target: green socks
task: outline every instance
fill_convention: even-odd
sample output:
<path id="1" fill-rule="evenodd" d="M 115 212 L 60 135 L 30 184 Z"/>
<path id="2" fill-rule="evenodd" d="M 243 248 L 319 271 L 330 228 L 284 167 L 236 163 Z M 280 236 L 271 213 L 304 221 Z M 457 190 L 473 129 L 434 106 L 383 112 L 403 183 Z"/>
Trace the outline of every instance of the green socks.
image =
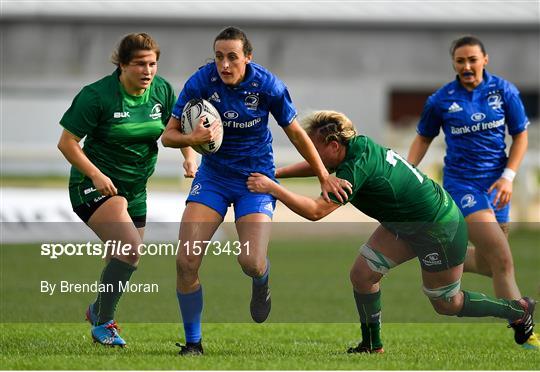
<path id="1" fill-rule="evenodd" d="M 120 282 L 124 286 L 129 280 L 136 268 L 127 263 L 121 261 L 116 258 L 112 258 L 103 270 L 101 277 L 101 283 L 104 284 L 105 291 L 98 293 L 97 299 L 93 306 L 93 310 L 98 317 L 98 324 L 102 324 L 113 319 L 116 308 L 122 294 L 120 286 Z"/>
<path id="2" fill-rule="evenodd" d="M 482 317 L 491 316 L 512 321 L 522 318 L 524 311 L 517 300 L 495 299 L 480 293 L 468 291 L 463 291 L 464 295 L 464 300 L 463 307 L 457 315 L 459 317 Z"/>
<path id="3" fill-rule="evenodd" d="M 354 296 L 358 312 L 360 317 L 362 336 L 362 345 L 372 349 L 382 348 L 381 333 L 381 291 L 371 294 L 360 294 L 354 291 Z"/>

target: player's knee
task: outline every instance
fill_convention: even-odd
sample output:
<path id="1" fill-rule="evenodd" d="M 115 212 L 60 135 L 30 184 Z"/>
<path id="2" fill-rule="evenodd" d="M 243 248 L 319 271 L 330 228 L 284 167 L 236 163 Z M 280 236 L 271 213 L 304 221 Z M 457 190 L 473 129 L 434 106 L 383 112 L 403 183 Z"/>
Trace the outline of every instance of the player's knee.
<path id="1" fill-rule="evenodd" d="M 352 284 L 354 288 L 359 289 L 372 286 L 380 281 L 381 275 L 372 271 L 367 267 L 360 267 L 355 265 L 351 268 L 349 277 Z"/>
<path id="2" fill-rule="evenodd" d="M 353 285 L 360 283 L 358 282 L 366 281 L 371 284 L 375 284 L 380 280 L 382 276 L 388 273 L 390 269 L 396 266 L 395 262 L 381 253 L 371 248 L 366 242 L 360 249 L 360 255 L 365 263 L 365 265 L 359 266 L 355 265 L 351 270 L 350 274 L 350 278 Z"/>
<path id="3" fill-rule="evenodd" d="M 429 298 L 434 309 L 438 314 L 445 315 L 457 315 L 461 309 L 462 304 L 460 302 L 460 280 L 445 286 L 431 289 L 424 286 L 423 289 L 424 294 Z"/>
<path id="4" fill-rule="evenodd" d="M 260 277 L 264 275 L 266 270 L 266 260 L 257 260 L 254 258 L 239 256 L 238 261 L 242 269 L 245 274 L 251 277 Z"/>
<path id="5" fill-rule="evenodd" d="M 136 266 L 140 258 L 140 253 L 138 247 L 140 246 L 141 242 L 138 236 L 136 237 L 131 237 L 121 238 L 120 241 L 122 245 L 122 249 L 121 252 L 116 252 L 111 256 L 117 258 L 134 266 Z"/>
<path id="6" fill-rule="evenodd" d="M 184 276 L 197 275 L 199 265 L 198 261 L 195 257 L 191 257 L 188 255 L 181 256 L 176 256 L 176 267 L 177 275 L 181 277 Z"/>
<path id="7" fill-rule="evenodd" d="M 379 272 L 372 271 L 368 265 L 363 257 L 359 257 L 351 269 L 349 275 L 352 286 L 358 291 L 366 291 L 368 292 L 372 290 L 374 285 L 380 282 L 383 275 Z"/>
<path id="8" fill-rule="evenodd" d="M 435 301 L 431 301 L 433 307 L 436 312 L 441 315 L 451 316 L 459 314 L 460 308 L 455 301 L 450 301 L 450 302 L 443 300 L 437 300 Z"/>

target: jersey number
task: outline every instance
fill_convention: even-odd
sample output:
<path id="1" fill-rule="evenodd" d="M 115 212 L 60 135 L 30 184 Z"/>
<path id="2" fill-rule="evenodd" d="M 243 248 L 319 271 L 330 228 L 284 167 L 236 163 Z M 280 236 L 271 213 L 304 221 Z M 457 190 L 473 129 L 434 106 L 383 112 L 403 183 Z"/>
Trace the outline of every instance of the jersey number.
<path id="1" fill-rule="evenodd" d="M 399 160 L 408 168 L 409 168 L 419 181 L 421 183 L 423 183 L 423 178 L 421 174 L 414 168 L 404 159 L 398 154 L 396 153 L 392 150 L 388 150 L 386 156 L 386 161 L 394 167 L 396 166 L 397 162 L 397 160 Z"/>

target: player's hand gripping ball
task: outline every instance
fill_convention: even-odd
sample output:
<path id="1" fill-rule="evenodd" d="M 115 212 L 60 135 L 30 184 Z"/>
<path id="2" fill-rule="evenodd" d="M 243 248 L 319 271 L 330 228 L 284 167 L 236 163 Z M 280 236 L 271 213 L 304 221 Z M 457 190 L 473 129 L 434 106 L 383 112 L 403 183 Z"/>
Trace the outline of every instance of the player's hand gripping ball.
<path id="1" fill-rule="evenodd" d="M 203 99 L 192 99 L 184 107 L 181 118 L 181 131 L 185 134 L 190 134 L 198 124 L 201 117 L 204 117 L 203 126 L 207 128 L 216 121 L 220 124 L 215 137 L 211 142 L 191 147 L 200 154 L 209 154 L 217 152 L 222 144 L 223 136 L 223 125 L 219 113 L 211 103 Z"/>

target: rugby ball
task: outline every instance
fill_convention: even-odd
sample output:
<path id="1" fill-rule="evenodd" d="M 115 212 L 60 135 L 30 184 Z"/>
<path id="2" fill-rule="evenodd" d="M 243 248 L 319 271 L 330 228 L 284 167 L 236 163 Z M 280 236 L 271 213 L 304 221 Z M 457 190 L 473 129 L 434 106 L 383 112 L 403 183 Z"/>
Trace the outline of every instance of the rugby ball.
<path id="1" fill-rule="evenodd" d="M 204 155 L 214 153 L 218 151 L 222 143 L 223 137 L 223 127 L 220 115 L 214 106 L 209 102 L 203 99 L 192 99 L 184 107 L 181 118 L 181 131 L 185 134 L 190 134 L 198 124 L 201 117 L 204 117 L 203 126 L 208 128 L 216 119 L 219 123 L 219 127 L 215 139 L 205 144 L 194 146 L 191 147 L 199 153 Z"/>

